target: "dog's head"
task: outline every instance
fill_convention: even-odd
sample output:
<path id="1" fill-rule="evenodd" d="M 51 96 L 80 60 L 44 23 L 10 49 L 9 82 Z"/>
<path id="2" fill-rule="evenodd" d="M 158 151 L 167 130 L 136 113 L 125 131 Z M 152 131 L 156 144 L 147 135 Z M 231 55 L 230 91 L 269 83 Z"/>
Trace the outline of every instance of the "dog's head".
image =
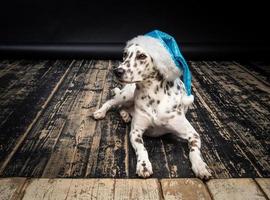
<path id="1" fill-rule="evenodd" d="M 136 44 L 133 44 L 126 48 L 125 49 L 123 55 L 123 62 L 114 71 L 115 74 L 120 81 L 130 83 L 136 82 L 140 82 L 149 78 L 155 74 L 157 72 L 154 66 L 153 59 L 142 47 Z"/>
<path id="2" fill-rule="evenodd" d="M 162 75 L 165 80 L 172 81 L 176 79 L 176 78 L 180 76 L 180 71 L 176 66 L 170 55 L 164 47 L 155 39 L 150 37 L 144 36 L 138 36 L 128 42 L 124 50 L 123 57 L 123 61 L 114 71 L 115 74 L 120 81 L 129 83 L 140 82 L 149 79 L 158 74 Z"/>

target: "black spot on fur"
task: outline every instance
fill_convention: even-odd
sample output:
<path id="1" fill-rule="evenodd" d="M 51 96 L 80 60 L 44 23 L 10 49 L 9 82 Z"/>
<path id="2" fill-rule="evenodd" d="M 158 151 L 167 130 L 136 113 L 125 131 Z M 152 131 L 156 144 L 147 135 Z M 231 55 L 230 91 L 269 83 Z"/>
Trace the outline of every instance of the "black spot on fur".
<path id="1" fill-rule="evenodd" d="M 167 92 L 169 89 L 169 84 L 167 82 L 166 87 L 165 85 Z"/>
<path id="2" fill-rule="evenodd" d="M 156 101 L 153 99 L 151 99 L 149 102 L 150 106 L 151 105 Z"/>
<path id="3" fill-rule="evenodd" d="M 126 99 L 126 96 L 123 96 L 123 99 Z"/>
<path id="4" fill-rule="evenodd" d="M 141 138 L 137 138 L 136 137 L 135 142 L 143 144 L 143 142 Z"/>
<path id="5" fill-rule="evenodd" d="M 177 105 L 174 105 L 173 108 L 176 109 L 177 107 Z"/>
<path id="6" fill-rule="evenodd" d="M 131 52 L 128 58 L 130 59 L 132 57 L 133 53 L 134 52 Z"/>
<path id="7" fill-rule="evenodd" d="M 199 139 L 200 136 L 198 134 L 194 134 L 194 138 L 197 139 Z"/>
<path id="8" fill-rule="evenodd" d="M 157 94 L 159 90 L 159 86 L 157 85 L 155 89 L 155 94 Z"/>
<path id="9" fill-rule="evenodd" d="M 124 65 L 128 65 L 126 64 L 130 63 L 130 60 L 126 60 L 123 64 Z"/>
<path id="10" fill-rule="evenodd" d="M 178 85 L 177 84 L 177 89 L 180 90 L 180 86 Z"/>
<path id="11" fill-rule="evenodd" d="M 161 103 L 160 102 L 160 100 L 157 100 L 157 104 Z"/>
<path id="12" fill-rule="evenodd" d="M 140 87 L 137 83 L 136 85 L 136 89 L 139 90 L 140 90 Z"/>

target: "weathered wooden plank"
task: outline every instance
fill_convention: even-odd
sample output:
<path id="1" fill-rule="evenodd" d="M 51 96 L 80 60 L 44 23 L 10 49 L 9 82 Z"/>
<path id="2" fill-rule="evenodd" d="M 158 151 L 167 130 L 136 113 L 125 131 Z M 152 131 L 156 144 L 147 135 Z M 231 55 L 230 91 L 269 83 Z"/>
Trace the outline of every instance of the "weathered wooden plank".
<path id="1" fill-rule="evenodd" d="M 261 191 L 254 181 L 254 180 L 246 178 L 245 179 L 241 178 L 243 179 L 213 179 L 208 182 L 207 183 L 208 188 L 214 200 L 228 200 L 226 199 L 235 200 L 264 200 L 266 199 Z"/>
<path id="2" fill-rule="evenodd" d="M 18 199 L 16 198 L 21 192 L 21 190 L 26 180 L 26 178 L 1 178 L 0 181 L 0 199 L 3 200 Z"/>
<path id="3" fill-rule="evenodd" d="M 177 199 L 186 200 L 211 200 L 211 197 L 206 187 L 202 181 L 198 179 L 192 178 L 188 178 L 190 179 L 163 179 L 161 180 L 161 184 L 163 195 L 165 200 L 179 200 Z"/>
<path id="4" fill-rule="evenodd" d="M 259 186 L 260 186 L 264 193 L 268 198 L 269 200 L 270 198 L 270 178 L 256 178 L 255 180 Z"/>
<path id="5" fill-rule="evenodd" d="M 106 76 L 107 70 L 96 68 L 91 68 L 96 65 L 93 65 L 86 67 L 88 69 L 85 72 L 81 71 L 80 76 L 76 78 L 78 82 L 82 82 L 77 87 L 76 91 L 71 96 L 72 102 L 67 110 L 63 110 L 62 114 L 66 115 L 67 119 L 65 127 L 56 147 L 43 173 L 43 177 L 50 175 L 52 170 L 56 173 L 53 173 L 59 177 L 85 177 L 86 170 L 91 144 L 93 140 L 94 134 L 95 121 L 90 117 L 91 113 L 95 110 L 94 106 L 89 107 L 92 101 L 96 101 L 96 97 L 99 97 L 100 93 L 96 93 L 95 91 L 98 87 L 103 88 L 104 80 Z M 59 159 L 61 163 L 59 166 Z"/>
<path id="6" fill-rule="evenodd" d="M 105 118 L 100 121 L 97 128 L 101 130 L 102 136 L 100 142 L 95 177 L 118 177 L 124 178 L 128 176 L 128 158 L 127 160 L 128 153 L 128 149 L 126 145 L 127 141 L 127 129 L 129 129 L 129 125 L 125 124 L 121 118 L 119 114 L 118 109 L 114 109 L 108 112 Z M 103 97 L 101 105 L 106 101 L 112 97 L 111 92 L 110 92 L 113 88 L 117 87 L 121 87 L 121 85 L 117 83 L 116 79 L 111 70 L 109 70 L 106 78 L 106 82 L 109 87 L 108 93 L 103 93 Z M 113 62 L 112 66 L 119 64 L 114 62 Z"/>
<path id="7" fill-rule="evenodd" d="M 71 183 L 71 185 L 66 200 L 78 200 L 76 199 L 85 200 L 93 199 L 98 200 L 113 200 L 114 198 L 114 188 L 115 180 L 113 179 L 73 179 Z"/>
<path id="8" fill-rule="evenodd" d="M 71 185 L 72 179 L 31 179 L 27 188 L 23 191 L 24 195 L 22 199 L 25 200 L 33 200 L 37 199 L 42 200 L 63 200 L 67 198 L 68 196 Z"/>
<path id="9" fill-rule="evenodd" d="M 170 173 L 167 160 L 166 153 L 164 149 L 163 143 L 161 138 L 156 138 L 143 136 L 144 144 L 144 145 L 148 153 L 149 159 L 152 165 L 153 173 L 152 178 L 157 178 L 170 177 Z M 128 142 L 129 146 L 129 156 L 128 154 L 129 160 L 129 177 L 132 178 L 137 178 L 136 170 L 137 162 L 136 156 L 131 144 L 130 145 L 130 141 Z M 129 134 L 128 136 L 128 141 L 129 139 Z"/>
<path id="10" fill-rule="evenodd" d="M 57 95 L 52 97 L 49 106 L 45 107 L 45 110 L 42 115 L 33 126 L 30 131 L 26 138 L 18 150 L 13 157 L 11 161 L 8 165 L 3 175 L 10 176 L 34 176 L 38 177 L 41 175 L 44 168 L 48 160 L 49 156 L 53 150 L 54 145 L 57 140 L 58 136 L 54 131 L 55 129 L 53 125 L 55 124 L 60 128 L 62 127 L 60 122 L 63 120 L 60 115 L 55 115 L 54 109 L 59 109 L 67 99 L 69 92 L 67 92 L 61 88 L 69 88 L 69 81 L 74 75 L 74 74 L 79 67 L 77 66 L 75 61 L 74 65 L 70 66 L 71 70 L 70 71 L 65 78 L 61 86 L 57 91 Z M 54 132 L 50 135 L 47 135 L 52 132 Z M 59 117 L 60 119 L 56 118 Z"/>
<path id="11" fill-rule="evenodd" d="M 233 62 L 240 65 L 247 70 L 256 77 L 262 81 L 266 84 L 270 84 L 270 64 L 264 61 L 241 61 L 240 63 L 238 62 Z"/>
<path id="12" fill-rule="evenodd" d="M 33 121 L 39 114 L 43 108 L 42 107 L 46 102 L 54 87 L 56 87 L 57 83 L 64 74 L 67 69 L 67 65 L 70 61 L 56 61 L 52 67 L 52 63 L 38 63 L 34 65 L 29 65 L 28 69 L 22 72 L 23 75 L 19 75 L 14 84 L 9 88 L 9 92 L 5 93 L 0 99 L 1 109 L 1 114 L 5 119 L 1 120 L 0 131 L 0 142 L 1 146 L 0 151 L 0 155 L 1 173 L 11 157 L 24 138 L 28 133 L 28 129 Z M 14 71 L 15 77 L 17 75 Z M 20 74 L 20 71 L 16 73 Z"/>
<path id="13" fill-rule="evenodd" d="M 105 170 L 103 176 L 101 170 L 100 172 L 100 167 L 98 170 L 98 163 L 99 149 L 102 136 L 106 134 L 106 131 L 104 133 L 103 130 L 106 130 L 106 129 L 107 128 L 103 129 L 103 125 L 105 125 L 108 118 L 108 115 L 104 120 L 106 121 L 95 121 L 94 126 L 92 132 L 93 130 L 92 142 L 90 146 L 90 151 L 87 163 L 86 172 L 86 177 L 96 177 L 96 174 L 98 174 L 98 177 L 112 177 L 107 175 L 105 171 L 107 171 L 105 165 Z M 101 79 L 103 87 L 102 86 L 103 90 L 100 93 L 95 102 L 96 102 L 94 110 L 92 110 L 91 114 L 100 107 L 102 103 L 103 103 L 107 100 L 110 90 L 110 81 L 107 81 L 107 77 L 109 76 L 109 72 L 112 68 L 112 64 L 111 61 L 106 63 L 107 68 L 106 66 L 105 68 L 107 69 L 104 77 Z M 108 171 L 112 170 L 114 169 L 108 169 L 110 170 Z"/>
<path id="14" fill-rule="evenodd" d="M 231 176 L 236 177 L 259 176 L 267 174 L 269 170 L 264 170 L 267 166 L 266 160 L 269 159 L 266 152 L 264 152 L 263 147 L 256 152 L 254 150 L 246 148 L 250 140 L 254 145 L 254 141 L 251 141 L 253 136 L 249 135 L 251 138 L 248 137 L 244 138 L 248 131 L 244 126 L 239 126 L 239 121 L 243 116 L 239 115 L 240 111 L 237 106 L 232 97 L 231 99 L 225 86 L 226 81 L 223 80 L 226 73 L 221 73 L 226 69 L 220 70 L 220 72 L 215 74 L 211 71 L 213 67 L 208 67 L 204 63 L 194 64 L 193 68 L 192 66 L 194 76 L 193 81 L 195 87 L 201 96 L 204 102 L 204 107 L 205 107 L 219 129 L 218 134 L 213 137 L 210 133 L 206 137 L 211 137 L 217 141 L 216 145 L 222 144 L 222 146 L 227 145 L 225 149 L 216 148 L 220 157 L 225 158 L 224 166 L 229 169 Z M 258 163 L 254 155 L 263 156 Z M 260 143 L 255 140 L 255 142 L 258 148 L 260 147 Z M 261 150 L 264 154 L 260 152 Z"/>
<path id="15" fill-rule="evenodd" d="M 143 199 L 146 200 L 157 200 L 162 199 L 161 193 L 161 189 L 159 183 L 157 179 L 115 179 L 115 188 L 114 199 L 119 200 L 126 200 L 130 199 L 139 200 Z"/>

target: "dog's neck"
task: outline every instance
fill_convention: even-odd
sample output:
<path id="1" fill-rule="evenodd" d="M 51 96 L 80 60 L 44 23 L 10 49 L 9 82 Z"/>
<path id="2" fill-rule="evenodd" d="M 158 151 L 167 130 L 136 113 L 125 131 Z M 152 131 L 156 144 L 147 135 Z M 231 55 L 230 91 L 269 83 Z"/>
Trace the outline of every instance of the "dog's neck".
<path id="1" fill-rule="evenodd" d="M 174 84 L 174 82 L 165 80 L 165 78 L 158 72 L 153 75 L 138 83 L 136 83 L 136 89 L 135 96 L 137 96 L 137 98 L 141 98 L 151 96 L 157 96 L 161 93 L 169 94 L 169 88 L 173 86 Z M 136 98 L 135 99 L 136 101 Z"/>

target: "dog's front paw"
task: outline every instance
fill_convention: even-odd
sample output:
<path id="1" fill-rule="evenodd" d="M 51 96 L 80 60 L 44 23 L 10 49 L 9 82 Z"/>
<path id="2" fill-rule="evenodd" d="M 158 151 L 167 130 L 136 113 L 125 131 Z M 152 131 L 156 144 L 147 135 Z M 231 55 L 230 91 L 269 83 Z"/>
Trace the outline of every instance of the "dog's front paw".
<path id="1" fill-rule="evenodd" d="M 148 160 L 139 160 L 141 161 L 137 162 L 137 167 L 136 174 L 141 177 L 145 178 L 150 177 L 153 173 L 152 169 L 152 165 L 150 161 Z"/>
<path id="2" fill-rule="evenodd" d="M 120 114 L 124 122 L 127 123 L 131 121 L 131 118 L 128 112 L 124 110 L 122 110 L 121 109 Z"/>
<path id="3" fill-rule="evenodd" d="M 201 179 L 205 180 L 209 180 L 212 177 L 211 172 L 211 171 L 205 162 L 201 161 L 203 162 L 200 162 L 196 164 L 192 165 L 192 169 L 196 176 Z"/>
<path id="4" fill-rule="evenodd" d="M 105 117 L 106 113 L 106 112 L 103 111 L 99 109 L 100 110 L 98 110 L 93 113 L 93 117 L 96 119 L 103 119 Z"/>

